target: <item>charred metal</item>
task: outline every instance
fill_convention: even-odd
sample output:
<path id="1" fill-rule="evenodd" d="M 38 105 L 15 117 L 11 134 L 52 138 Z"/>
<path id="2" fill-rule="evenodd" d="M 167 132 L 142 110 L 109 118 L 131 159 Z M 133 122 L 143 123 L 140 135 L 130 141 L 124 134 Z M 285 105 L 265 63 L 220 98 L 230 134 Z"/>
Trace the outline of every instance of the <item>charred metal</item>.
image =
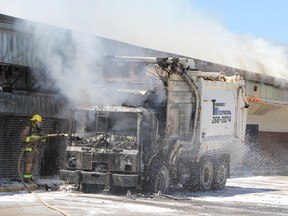
<path id="1" fill-rule="evenodd" d="M 224 187 L 230 171 L 230 152 L 232 143 L 241 143 L 244 139 L 247 108 L 248 103 L 245 96 L 244 81 L 239 75 L 229 76 L 221 72 L 202 72 L 195 69 L 195 64 L 192 59 L 178 58 L 145 58 L 109 57 L 111 62 L 109 68 L 104 68 L 107 82 L 121 84 L 109 90 L 114 94 L 128 96 L 126 101 L 120 106 L 101 104 L 79 106 L 72 109 L 70 120 L 70 129 L 66 156 L 65 169 L 60 171 L 60 179 L 73 183 L 80 191 L 89 192 L 96 188 L 108 192 L 118 187 L 134 188 L 137 190 L 155 192 L 159 191 L 164 192 L 171 188 L 180 187 L 189 190 L 203 190 L 220 189 Z M 218 118 L 213 110 L 217 108 L 225 111 L 217 123 L 213 124 L 213 118 Z M 122 77 L 115 78 L 115 72 L 120 70 Z M 222 106 L 216 107 L 215 101 Z"/>

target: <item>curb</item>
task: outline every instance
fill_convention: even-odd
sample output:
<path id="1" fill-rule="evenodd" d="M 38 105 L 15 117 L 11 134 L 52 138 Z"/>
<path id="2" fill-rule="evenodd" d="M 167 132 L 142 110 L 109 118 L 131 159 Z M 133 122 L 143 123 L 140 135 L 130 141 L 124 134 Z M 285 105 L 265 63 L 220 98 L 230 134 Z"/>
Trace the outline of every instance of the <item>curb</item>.
<path id="1" fill-rule="evenodd" d="M 27 189 L 23 186 L 0 186 L 0 192 L 17 192 L 26 190 Z M 36 185 L 27 185 L 30 190 L 33 191 L 37 190 L 40 188 Z"/>
<path id="2" fill-rule="evenodd" d="M 288 171 L 287 166 L 284 170 L 284 167 L 281 171 L 281 169 L 272 169 L 268 167 L 266 168 L 268 169 L 251 169 L 235 170 L 231 170 L 230 175 L 232 177 L 240 177 L 257 176 L 263 176 L 284 175 L 288 175 Z"/>

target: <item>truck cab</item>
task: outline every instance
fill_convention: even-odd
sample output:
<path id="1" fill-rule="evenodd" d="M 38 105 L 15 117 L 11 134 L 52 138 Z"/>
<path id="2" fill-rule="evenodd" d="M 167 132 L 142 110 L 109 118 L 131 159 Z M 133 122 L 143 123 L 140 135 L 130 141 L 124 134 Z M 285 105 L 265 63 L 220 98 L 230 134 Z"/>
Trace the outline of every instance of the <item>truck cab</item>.
<path id="1" fill-rule="evenodd" d="M 87 106 L 77 107 L 73 108 L 70 121 L 70 129 L 68 143 L 66 151 L 65 170 L 61 170 L 60 179 L 68 180 L 76 185 L 83 191 L 90 190 L 95 186 L 103 189 L 110 192 L 111 187 L 130 187 L 142 190 L 143 181 L 147 178 L 145 170 L 149 161 L 149 154 L 157 149 L 158 123 L 156 117 L 155 112 L 142 108 L 136 108 L 113 106 L 106 107 L 85 105 Z"/>

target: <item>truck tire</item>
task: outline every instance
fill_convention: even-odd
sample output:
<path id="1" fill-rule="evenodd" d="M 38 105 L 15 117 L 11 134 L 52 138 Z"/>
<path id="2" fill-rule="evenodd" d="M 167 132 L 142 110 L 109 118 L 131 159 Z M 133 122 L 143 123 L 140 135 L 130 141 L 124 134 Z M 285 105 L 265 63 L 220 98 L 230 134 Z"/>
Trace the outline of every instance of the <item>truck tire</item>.
<path id="1" fill-rule="evenodd" d="M 205 191 L 211 190 L 212 189 L 213 175 L 213 165 L 211 160 L 205 160 L 201 163 L 199 179 L 200 186 L 200 190 Z"/>
<path id="2" fill-rule="evenodd" d="M 223 189 L 225 186 L 228 176 L 228 165 L 226 160 L 222 160 L 215 166 L 214 171 L 213 180 L 212 184 L 212 188 L 215 190 Z"/>
<path id="3" fill-rule="evenodd" d="M 159 193 L 157 192 L 161 191 L 163 193 L 164 193 L 168 191 L 169 183 L 169 173 L 168 169 L 166 165 L 162 165 L 157 168 L 153 170 L 156 172 L 152 173 L 151 174 L 151 179 L 150 184 L 151 192 Z"/>

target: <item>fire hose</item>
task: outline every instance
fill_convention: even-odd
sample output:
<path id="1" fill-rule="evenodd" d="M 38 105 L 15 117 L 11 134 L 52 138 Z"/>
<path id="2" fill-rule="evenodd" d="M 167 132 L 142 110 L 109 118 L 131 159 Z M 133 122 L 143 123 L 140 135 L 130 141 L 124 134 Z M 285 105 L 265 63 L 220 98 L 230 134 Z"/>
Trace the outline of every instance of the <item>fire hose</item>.
<path id="1" fill-rule="evenodd" d="M 21 171 L 21 162 L 24 152 L 24 150 L 22 150 L 18 160 L 18 172 L 20 179 L 23 184 L 23 185 L 28 192 L 32 194 L 40 200 L 43 204 L 49 208 L 54 210 L 66 216 L 70 216 L 69 214 L 58 208 L 54 207 L 50 205 L 40 197 L 39 196 L 38 194 L 32 192 L 25 182 L 24 182 Z M 62 134 L 56 133 L 58 134 L 48 134 L 40 137 L 36 139 L 31 140 L 26 147 L 27 148 L 31 146 L 32 145 L 37 145 L 36 141 L 37 142 L 44 139 L 54 137 L 59 137 L 68 136 L 68 134 L 60 133 Z"/>

